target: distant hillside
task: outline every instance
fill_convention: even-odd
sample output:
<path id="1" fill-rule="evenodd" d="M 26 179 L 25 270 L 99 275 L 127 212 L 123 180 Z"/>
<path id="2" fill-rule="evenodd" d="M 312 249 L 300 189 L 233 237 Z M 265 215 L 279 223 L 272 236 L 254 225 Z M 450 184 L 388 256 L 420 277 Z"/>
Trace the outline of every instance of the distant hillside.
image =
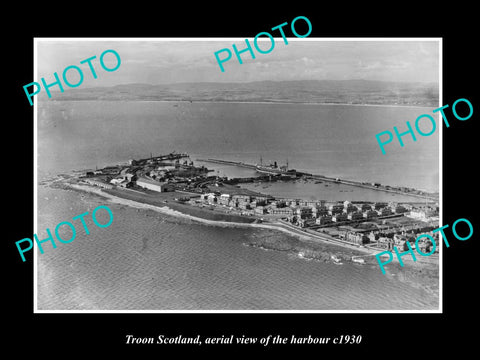
<path id="1" fill-rule="evenodd" d="M 71 100 L 109 100 L 113 101 L 126 100 L 175 101 L 204 101 L 285 102 L 312 103 L 340 103 L 363 104 L 398 104 L 428 106 L 438 106 L 438 84 L 388 82 L 361 80 L 302 80 L 300 81 L 265 81 L 242 83 L 214 83 L 208 82 L 153 85 L 145 84 L 127 84 L 108 87 L 84 88 L 80 87 L 75 89 L 67 88 L 64 93 L 52 93 L 52 100 L 58 101 Z M 39 94 L 46 98 L 44 91 Z"/>

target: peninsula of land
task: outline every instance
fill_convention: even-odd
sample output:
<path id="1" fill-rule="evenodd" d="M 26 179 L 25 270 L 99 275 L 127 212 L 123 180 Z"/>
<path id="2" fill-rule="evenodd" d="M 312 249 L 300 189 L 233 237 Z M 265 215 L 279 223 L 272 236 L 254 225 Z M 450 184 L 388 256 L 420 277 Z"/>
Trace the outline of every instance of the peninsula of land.
<path id="1" fill-rule="evenodd" d="M 430 232 L 438 227 L 438 206 L 433 196 L 427 205 L 418 200 L 418 192 L 410 189 L 404 193 L 412 195 L 412 202 L 406 203 L 355 201 L 331 201 L 281 198 L 242 188 L 237 184 L 244 182 L 264 182 L 309 180 L 316 182 L 339 180 L 326 177 L 321 181 L 315 175 L 302 173 L 276 164 L 244 164 L 255 168 L 259 176 L 251 178 L 230 179 L 209 175 L 210 170 L 204 166 L 196 167 L 187 154 L 172 153 L 143 159 L 131 160 L 126 164 L 108 166 L 102 169 L 78 171 L 71 175 L 61 175 L 53 181 L 47 181 L 42 184 L 93 193 L 120 204 L 157 211 L 217 226 L 249 226 L 285 232 L 307 242 L 335 245 L 349 250 L 347 257 L 340 255 L 333 258 L 334 263 L 348 260 L 360 263 L 371 263 L 376 260 L 373 255 L 385 250 L 392 250 L 394 245 L 400 249 L 408 248 L 405 243 L 414 242 L 419 233 L 430 233 L 438 242 L 438 234 Z M 296 251 L 299 256 L 319 260 L 324 258 L 324 254 L 314 247 L 272 242 L 268 239 L 257 239 L 247 245 L 283 251 Z M 438 252 L 430 257 L 419 259 L 423 263 L 438 266 Z M 423 252 L 429 252 L 432 244 L 426 241 L 418 243 Z M 379 191 L 386 191 L 375 184 L 367 185 Z M 350 186 L 367 186 L 360 182 L 351 182 Z"/>

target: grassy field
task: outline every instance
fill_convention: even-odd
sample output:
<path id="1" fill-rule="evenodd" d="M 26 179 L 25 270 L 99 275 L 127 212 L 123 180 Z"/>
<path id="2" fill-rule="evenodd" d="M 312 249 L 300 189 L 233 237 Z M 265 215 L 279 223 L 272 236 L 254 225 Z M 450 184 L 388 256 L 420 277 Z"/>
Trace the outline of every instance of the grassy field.
<path id="1" fill-rule="evenodd" d="M 158 193 L 153 191 L 137 192 L 128 190 L 110 189 L 103 189 L 102 191 L 115 196 L 126 199 L 146 204 L 162 207 L 166 206 L 173 210 L 181 212 L 185 214 L 209 220 L 218 221 L 224 221 L 242 223 L 253 223 L 256 219 L 237 215 L 220 213 L 209 208 L 201 208 L 178 202 L 173 199 L 177 197 L 184 197 L 185 194 L 173 192 Z"/>
<path id="2" fill-rule="evenodd" d="M 268 195 L 263 194 L 259 192 L 243 188 L 228 184 L 222 184 L 221 186 L 217 187 L 213 185 L 212 186 L 208 186 L 208 189 L 212 192 L 219 191 L 223 194 L 235 195 L 254 196 L 263 197 Z"/>

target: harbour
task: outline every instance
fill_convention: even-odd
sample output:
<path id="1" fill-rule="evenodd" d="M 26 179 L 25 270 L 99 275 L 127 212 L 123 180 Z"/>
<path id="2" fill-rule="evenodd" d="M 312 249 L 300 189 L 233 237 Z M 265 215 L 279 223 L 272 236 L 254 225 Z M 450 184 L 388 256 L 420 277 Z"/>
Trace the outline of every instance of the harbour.
<path id="1" fill-rule="evenodd" d="M 269 171 L 267 167 L 262 167 L 262 172 L 271 175 L 284 175 L 284 177 L 297 178 L 302 177 L 308 179 L 312 179 L 316 181 L 322 181 L 339 184 L 349 185 L 373 190 L 406 195 L 434 202 L 438 200 L 438 194 L 433 194 L 407 187 L 395 187 L 378 183 L 374 183 L 368 184 L 367 182 L 363 182 L 330 177 L 303 172 L 292 169 L 289 173 L 287 170 L 283 171 Z M 259 165 L 249 164 L 243 162 L 239 162 L 216 159 L 212 159 L 196 159 L 199 161 L 236 166 L 257 170 L 259 169 Z"/>
<path id="2" fill-rule="evenodd" d="M 308 117 L 330 119 L 333 111 L 347 120 L 352 119 L 352 129 L 359 124 L 358 119 L 384 118 L 386 108 L 374 107 L 262 104 L 177 103 L 141 102 L 52 102 L 39 108 L 39 188 L 38 223 L 47 226 L 107 202 L 117 221 L 100 237 L 60 247 L 39 257 L 39 309 L 274 309 L 435 309 L 438 305 L 438 265 L 410 263 L 404 268 L 392 262 L 383 276 L 367 248 L 371 244 L 354 244 L 374 232 L 378 245 L 404 241 L 401 233 L 422 230 L 416 226 L 424 223 L 424 199 L 351 186 L 328 181 L 301 178 L 277 180 L 277 176 L 258 173 L 255 169 L 224 163 L 203 164 L 216 172 L 193 174 L 198 180 L 180 182 L 185 159 L 158 158 L 159 154 L 170 154 L 173 149 L 183 149 L 193 159 L 216 159 L 254 165 L 261 155 L 267 159 L 288 159 L 296 170 L 309 174 L 325 173 L 330 178 L 369 180 L 369 166 L 356 166 L 367 159 L 386 170 L 375 172 L 375 181 L 388 185 L 401 178 L 403 186 L 434 190 L 431 179 L 408 176 L 412 174 L 435 173 L 434 163 L 411 163 L 420 168 L 401 177 L 397 171 L 404 165 L 390 168 L 363 144 L 355 144 L 355 152 L 343 144 L 339 147 L 319 138 L 321 122 L 306 126 Z M 298 220 L 309 225 L 311 212 L 296 213 L 296 224 L 289 223 L 290 229 L 269 228 L 269 218 L 282 218 L 294 202 L 296 208 L 310 208 L 323 199 L 327 201 L 316 205 L 317 215 L 332 205 L 343 205 L 348 200 L 357 207 L 392 201 L 417 207 L 418 220 L 403 216 L 392 222 L 379 218 L 364 222 L 376 224 L 371 228 L 352 228 L 335 222 L 325 233 L 317 232 L 322 238 L 330 236 L 338 241 L 315 241 L 308 233 L 316 228 L 300 227 Z M 168 189 L 164 192 L 109 183 L 117 177 L 128 178 L 130 172 L 122 169 L 141 166 L 139 174 L 148 176 L 146 167 L 155 172 L 156 189 Z M 104 196 L 96 198 L 92 192 L 70 191 L 65 182 L 75 169 L 77 177 L 87 175 L 78 169 L 107 170 L 82 179 L 98 183 L 82 185 Z M 159 204 L 134 203 L 118 197 L 110 201 L 108 191 L 146 196 Z M 163 181 L 160 166 L 173 168 L 179 159 L 178 176 Z M 398 108 L 387 113 L 399 119 L 414 116 L 414 109 Z M 128 128 L 133 117 L 137 123 L 131 134 L 118 140 L 116 129 Z M 236 223 L 230 219 L 239 214 L 252 223 Z M 409 152 L 417 151 L 413 145 L 404 151 L 405 165 L 409 160 Z M 352 154 L 348 162 L 339 162 L 344 150 Z M 74 135 L 88 130 L 89 143 Z M 251 178 L 251 182 L 228 184 L 229 180 Z M 144 165 L 130 165 L 128 159 L 143 160 Z M 49 180 L 61 173 L 66 175 L 51 185 Z M 291 134 L 290 138 L 278 139 L 278 132 Z M 396 221 L 397 239 L 384 236 L 393 233 Z M 351 244 L 340 244 L 345 236 L 350 238 Z M 340 284 L 350 287 L 350 292 L 341 291 Z M 261 205 L 260 193 L 266 197 L 266 205 Z M 150 160 L 171 164 L 146 164 Z M 316 145 L 319 141 L 330 149 L 326 150 Z M 294 128 L 290 118 L 300 119 Z M 279 129 L 274 132 L 264 132 L 262 128 Z M 254 132 L 249 118 L 256 119 Z M 209 199 L 201 194 L 217 193 Z M 197 214 L 206 220 L 194 220 Z M 262 140 L 252 135 L 262 133 Z M 365 264 L 354 261 L 364 258 Z M 310 198 L 317 187 L 315 199 Z M 196 137 L 185 137 L 192 132 Z"/>
<path id="3" fill-rule="evenodd" d="M 168 208 L 199 220 L 205 220 L 212 223 L 255 224 L 321 242 L 328 242 L 369 254 L 384 250 L 393 250 L 394 246 L 404 248 L 422 232 L 429 232 L 438 241 L 438 234 L 432 232 L 438 224 L 438 206 L 426 203 L 424 205 L 390 202 L 308 200 L 304 198 L 284 198 L 265 194 L 240 187 L 238 183 L 287 182 L 302 179 L 319 179 L 311 174 L 307 174 L 288 168 L 289 164 L 279 167 L 275 161 L 272 165 L 252 164 L 216 159 L 211 159 L 215 163 L 247 167 L 255 170 L 259 173 L 258 177 L 248 178 L 231 178 L 209 175 L 210 170 L 204 166 L 196 166 L 187 153 L 171 153 L 137 160 L 131 159 L 125 164 L 111 165 L 92 171 L 86 170 L 66 180 L 65 184 L 87 186 L 99 187 L 101 192 L 135 202 Z M 420 244 L 423 251 L 433 245 L 423 240 Z M 430 260 L 439 258 L 435 255 Z"/>

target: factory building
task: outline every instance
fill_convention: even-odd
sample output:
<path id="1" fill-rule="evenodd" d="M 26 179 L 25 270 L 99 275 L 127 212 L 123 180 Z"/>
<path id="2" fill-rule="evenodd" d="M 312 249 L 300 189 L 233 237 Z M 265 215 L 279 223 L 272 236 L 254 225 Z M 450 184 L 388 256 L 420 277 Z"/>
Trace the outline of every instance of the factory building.
<path id="1" fill-rule="evenodd" d="M 170 184 L 163 182 L 159 182 L 145 178 L 141 177 L 136 182 L 137 186 L 147 189 L 159 192 L 162 192 L 173 191 L 173 186 Z"/>

